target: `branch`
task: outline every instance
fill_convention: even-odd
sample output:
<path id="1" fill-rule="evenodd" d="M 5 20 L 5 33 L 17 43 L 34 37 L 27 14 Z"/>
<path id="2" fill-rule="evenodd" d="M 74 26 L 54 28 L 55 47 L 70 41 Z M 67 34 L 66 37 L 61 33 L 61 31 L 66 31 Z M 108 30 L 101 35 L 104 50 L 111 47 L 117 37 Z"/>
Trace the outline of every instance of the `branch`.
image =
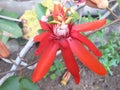
<path id="1" fill-rule="evenodd" d="M 36 64 L 38 62 L 36 61 L 33 62 L 21 68 L 14 70 L 4 72 L 0 73 L 0 76 L 6 74 L 11 73 L 15 72 L 14 73 L 18 71 L 21 71 L 32 65 Z"/>
<path id="2" fill-rule="evenodd" d="M 112 13 L 108 11 L 99 19 L 104 19 L 110 15 Z M 111 8 L 110 10 L 112 11 L 116 9 L 118 7 L 118 3 L 115 3 Z"/>
<path id="3" fill-rule="evenodd" d="M 95 30 L 96 31 L 89 32 L 91 33 L 86 34 L 86 36 L 89 36 L 94 33 L 98 31 L 103 29 L 104 28 L 109 26 L 119 21 L 120 21 L 120 16 L 119 18 L 113 21 L 109 24 L 107 24 L 100 28 Z"/>
<path id="4" fill-rule="evenodd" d="M 21 62 L 21 58 L 22 58 L 26 55 L 29 50 L 33 45 L 34 43 L 32 38 L 31 40 L 29 40 L 25 46 L 21 51 L 18 57 L 16 58 L 15 62 L 18 66 Z M 1 77 L 0 84 L 0 85 L 9 77 L 13 75 L 14 75 L 15 72 L 10 72 L 12 73 L 9 73 L 2 78 Z M 18 69 L 17 68 L 17 66 L 15 65 L 13 65 L 10 70 L 11 71 Z"/>

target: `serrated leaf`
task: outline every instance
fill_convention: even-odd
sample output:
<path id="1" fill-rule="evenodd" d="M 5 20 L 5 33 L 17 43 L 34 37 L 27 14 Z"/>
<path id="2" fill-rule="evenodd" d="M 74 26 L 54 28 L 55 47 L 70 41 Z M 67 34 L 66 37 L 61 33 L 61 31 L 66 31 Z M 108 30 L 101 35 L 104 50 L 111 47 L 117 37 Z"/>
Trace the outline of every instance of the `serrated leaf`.
<path id="1" fill-rule="evenodd" d="M 43 4 L 38 4 L 36 7 L 36 11 L 38 19 L 41 20 L 41 17 L 44 16 L 45 16 L 47 9 L 48 8 L 42 5 Z"/>
<path id="2" fill-rule="evenodd" d="M 8 16 L 9 17 L 14 18 L 18 18 L 18 14 L 15 12 L 13 12 L 3 9 L 0 11 L 0 15 Z"/>
<path id="3" fill-rule="evenodd" d="M 13 76 L 9 78 L 0 86 L 0 90 L 20 90 L 19 85 L 19 80 L 20 78 L 16 76 Z"/>
<path id="4" fill-rule="evenodd" d="M 25 12 L 20 18 L 23 22 L 23 27 L 24 25 L 23 30 L 23 32 L 25 32 L 23 36 L 25 39 L 30 39 L 37 35 L 38 34 L 38 30 L 42 29 L 41 28 L 39 22 L 37 18 L 37 15 L 35 10 L 26 10 Z M 25 23 L 24 21 L 25 19 Z M 41 12 L 41 11 L 40 10 L 40 12 Z"/>
<path id="5" fill-rule="evenodd" d="M 20 90 L 40 90 L 38 86 L 30 80 L 26 78 L 22 78 L 21 80 L 20 78 Z M 12 89 L 11 88 L 11 90 L 12 90 Z"/>
<path id="6" fill-rule="evenodd" d="M 20 27 L 14 22 L 7 20 L 0 19 L 0 30 L 5 31 L 9 33 L 10 33 L 13 38 L 18 38 L 22 36 L 22 31 Z"/>

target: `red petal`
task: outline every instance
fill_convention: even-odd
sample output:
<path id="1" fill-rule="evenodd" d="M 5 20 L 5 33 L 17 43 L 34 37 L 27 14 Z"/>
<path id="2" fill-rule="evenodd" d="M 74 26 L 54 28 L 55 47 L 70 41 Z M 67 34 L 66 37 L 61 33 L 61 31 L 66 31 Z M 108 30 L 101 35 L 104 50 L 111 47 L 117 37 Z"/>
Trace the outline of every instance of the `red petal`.
<path id="1" fill-rule="evenodd" d="M 84 44 L 91 50 L 92 50 L 95 55 L 99 57 L 102 55 L 98 48 L 96 48 L 96 47 L 91 41 L 81 34 L 79 33 L 72 33 L 72 36 Z"/>
<path id="2" fill-rule="evenodd" d="M 32 76 L 32 80 L 33 82 L 37 82 L 41 79 L 43 78 L 43 77 L 48 71 L 53 63 L 54 59 L 55 59 L 56 53 L 58 49 L 58 44 L 54 43 L 50 43 L 52 44 L 48 45 L 48 47 L 41 57 L 40 58 L 34 71 Z"/>
<path id="3" fill-rule="evenodd" d="M 34 37 L 34 42 L 40 42 L 45 38 L 49 36 L 51 34 L 49 32 L 45 32 L 43 33 L 38 35 Z"/>
<path id="4" fill-rule="evenodd" d="M 50 24 L 47 23 L 42 21 L 39 21 L 40 25 L 43 30 L 49 30 L 50 32 L 51 28 Z"/>
<path id="5" fill-rule="evenodd" d="M 60 42 L 60 48 L 62 52 L 62 55 L 64 59 L 65 63 L 67 67 L 67 68 L 73 76 L 77 84 L 80 82 L 80 78 L 78 65 L 77 64 L 75 60 L 72 52 L 69 45 L 68 41 L 64 39 L 63 38 Z"/>
<path id="6" fill-rule="evenodd" d="M 83 64 L 89 68 L 91 70 L 100 75 L 105 75 L 107 73 L 106 70 L 102 64 L 98 61 L 96 57 L 91 54 L 87 49 L 85 49 L 83 45 L 77 41 L 72 39 L 68 39 L 70 46 L 72 50 Z"/>
<path id="7" fill-rule="evenodd" d="M 60 13 L 61 8 L 60 4 L 54 4 L 54 10 L 53 14 L 56 16 L 58 16 Z"/>
<path id="8" fill-rule="evenodd" d="M 106 19 L 102 19 L 104 20 L 98 20 L 91 22 L 83 23 L 85 24 L 73 25 L 72 29 L 74 33 L 74 31 L 83 32 L 93 30 L 95 30 L 101 27 L 106 23 Z"/>
<path id="9" fill-rule="evenodd" d="M 45 37 L 40 43 L 39 46 L 36 51 L 35 54 L 38 56 L 43 53 L 43 50 L 44 52 L 47 46 L 48 46 L 50 42 L 49 37 Z"/>

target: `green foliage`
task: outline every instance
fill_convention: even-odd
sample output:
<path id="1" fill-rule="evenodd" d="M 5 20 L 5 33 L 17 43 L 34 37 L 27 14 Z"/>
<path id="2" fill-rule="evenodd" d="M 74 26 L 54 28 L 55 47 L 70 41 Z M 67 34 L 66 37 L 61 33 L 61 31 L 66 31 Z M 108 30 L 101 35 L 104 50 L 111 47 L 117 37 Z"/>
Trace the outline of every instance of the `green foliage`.
<path id="1" fill-rule="evenodd" d="M 8 43 L 7 42 L 10 36 L 13 38 L 18 38 L 22 36 L 22 30 L 17 23 L 12 21 L 1 19 L 0 20 L 0 41 L 1 39 L 4 43 Z M 3 10 L 0 11 L 0 15 L 1 15 L 13 18 L 18 18 L 18 14 L 17 13 L 8 11 L 3 9 Z M 9 33 L 9 35 L 5 35 L 5 33 Z"/>
<path id="2" fill-rule="evenodd" d="M 0 87 L 0 90 L 40 90 L 39 87 L 30 80 L 24 77 L 24 78 L 16 76 L 11 76 L 13 77 L 9 77 Z"/>
<path id="3" fill-rule="evenodd" d="M 18 14 L 15 12 L 13 12 L 3 9 L 0 11 L 0 15 L 1 15 L 13 18 L 18 18 Z"/>
<path id="4" fill-rule="evenodd" d="M 24 77 L 25 78 L 21 78 L 19 82 L 20 82 L 20 90 L 40 90 L 38 86 L 29 79 Z"/>
<path id="5" fill-rule="evenodd" d="M 0 19 L 0 30 L 5 31 L 11 34 L 13 36 L 11 37 L 18 38 L 22 36 L 22 31 L 20 27 L 14 22 L 6 20 Z"/>
<path id="6" fill-rule="evenodd" d="M 0 90 L 19 90 L 19 83 L 18 83 L 20 78 L 16 76 L 14 76 L 9 78 L 0 86 Z"/>
<path id="7" fill-rule="evenodd" d="M 56 79 L 56 77 L 61 75 L 64 71 L 64 66 L 62 62 L 60 60 L 56 59 L 54 63 L 51 67 L 49 71 L 44 78 L 48 77 L 49 75 L 51 80 L 52 78 L 52 80 L 55 79 Z"/>
<path id="8" fill-rule="evenodd" d="M 38 4 L 36 7 L 37 16 L 39 20 L 40 20 L 42 16 L 45 16 L 47 8 L 41 4 Z"/>
<path id="9" fill-rule="evenodd" d="M 119 51 L 119 46 L 120 48 L 119 42 L 119 38 L 117 33 L 115 32 L 111 32 L 111 33 L 108 38 L 108 42 L 106 44 L 102 45 L 99 47 L 100 49 L 103 53 L 102 57 L 100 59 L 101 63 L 103 63 L 103 64 L 106 68 L 108 71 L 111 76 L 112 74 L 112 72 L 110 68 L 112 66 L 117 66 L 120 61 L 119 57 L 120 59 L 120 53 L 118 53 Z"/>

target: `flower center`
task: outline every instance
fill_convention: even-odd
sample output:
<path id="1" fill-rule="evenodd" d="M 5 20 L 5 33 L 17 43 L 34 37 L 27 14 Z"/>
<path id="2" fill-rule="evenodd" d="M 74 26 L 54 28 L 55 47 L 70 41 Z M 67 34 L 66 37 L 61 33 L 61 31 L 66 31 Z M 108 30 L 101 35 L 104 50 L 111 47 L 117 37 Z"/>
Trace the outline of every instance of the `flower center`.
<path id="1" fill-rule="evenodd" d="M 57 38 L 66 37 L 70 34 L 69 33 L 68 25 L 67 25 L 63 23 L 61 25 L 57 24 L 54 28 L 53 32 L 55 36 L 56 34 Z"/>

